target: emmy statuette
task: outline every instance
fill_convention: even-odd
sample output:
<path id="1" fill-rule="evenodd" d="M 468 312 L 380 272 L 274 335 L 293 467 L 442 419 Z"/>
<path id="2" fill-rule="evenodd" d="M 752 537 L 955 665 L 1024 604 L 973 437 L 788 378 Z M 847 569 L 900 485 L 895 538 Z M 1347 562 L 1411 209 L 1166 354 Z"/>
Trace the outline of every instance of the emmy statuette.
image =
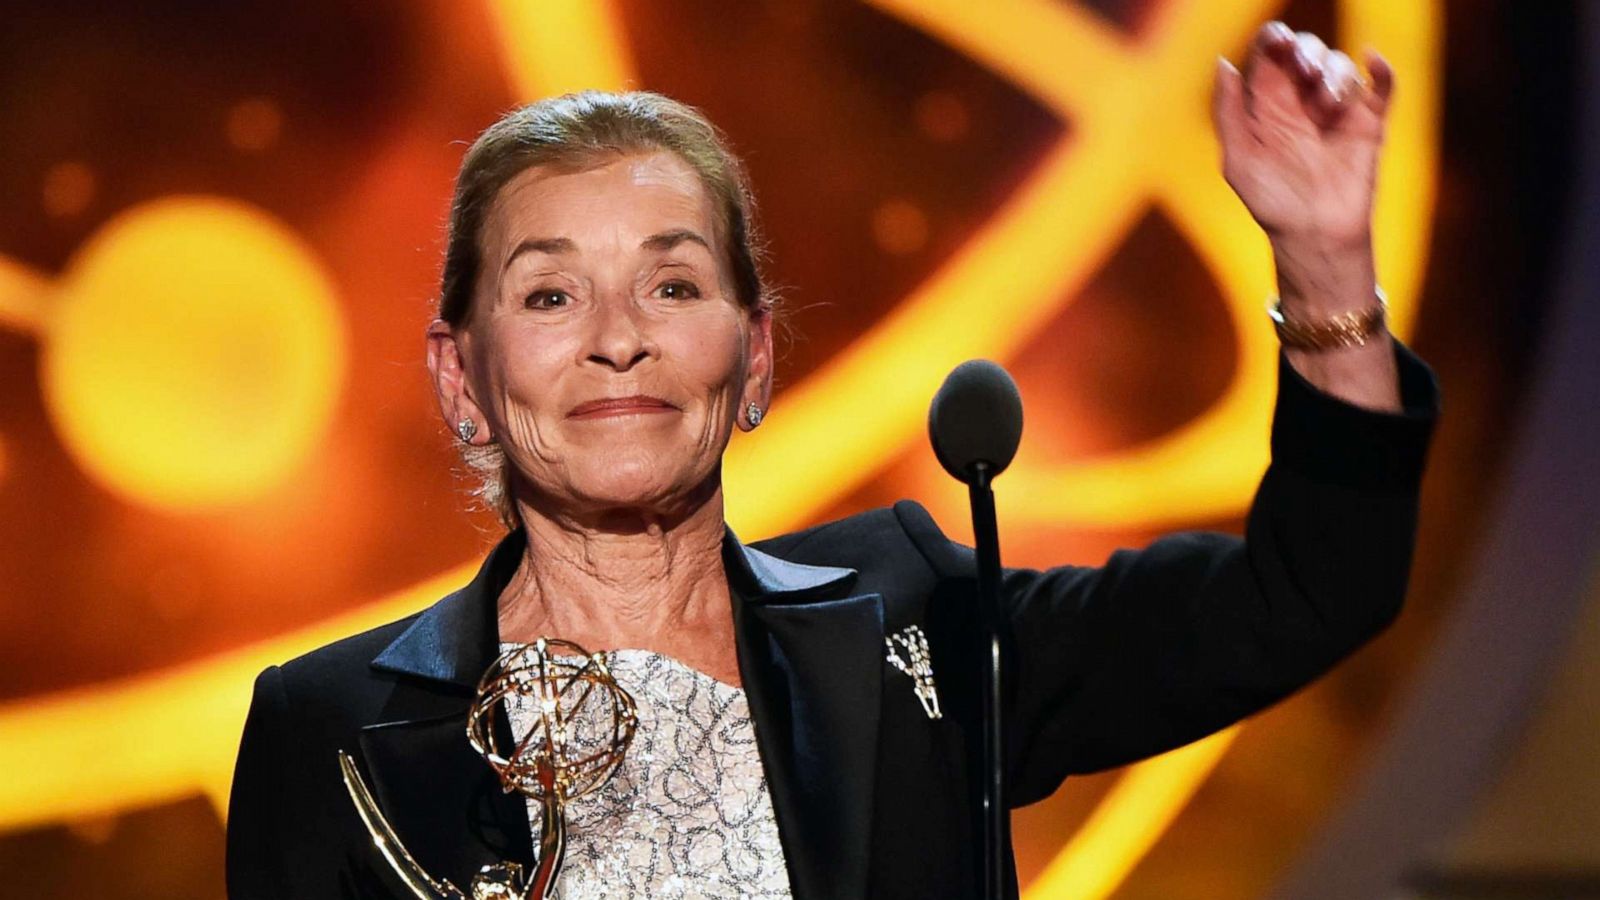
<path id="1" fill-rule="evenodd" d="M 602 653 L 591 653 L 568 641 L 542 637 L 534 643 L 514 646 L 502 653 L 482 676 L 467 722 L 467 739 L 497 773 L 502 789 L 539 801 L 542 813 L 537 862 L 530 877 L 517 862 L 485 865 L 472 879 L 467 893 L 448 881 L 432 878 L 407 850 L 387 820 L 349 753 L 338 752 L 344 784 L 377 849 L 418 900 L 549 900 L 554 894 L 565 852 L 565 804 L 602 786 L 621 764 L 638 724 L 635 701 L 612 677 Z M 536 720 L 527 734 L 507 748 L 498 740 L 492 723 L 498 706 L 510 698 L 531 703 Z"/>

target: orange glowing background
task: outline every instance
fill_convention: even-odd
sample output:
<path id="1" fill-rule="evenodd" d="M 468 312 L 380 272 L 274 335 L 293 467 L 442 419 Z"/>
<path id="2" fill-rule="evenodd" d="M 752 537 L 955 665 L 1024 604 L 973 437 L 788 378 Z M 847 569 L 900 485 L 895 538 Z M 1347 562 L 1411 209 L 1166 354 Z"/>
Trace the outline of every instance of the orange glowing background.
<path id="1" fill-rule="evenodd" d="M 1327 810 L 1440 614 L 1482 507 L 1475 486 L 1493 474 L 1532 335 L 1499 327 L 1528 308 L 1462 288 L 1513 284 L 1537 267 L 1537 228 L 1488 242 L 1485 221 L 1523 192 L 1504 171 L 1464 165 L 1493 134 L 1468 111 L 1512 102 L 1506 84 L 1448 97 L 1452 76 L 1468 84 L 1513 50 L 1492 43 L 1492 4 L 1378 0 L 1101 0 L 899 0 L 649 4 L 627 0 L 419 0 L 407 3 L 51 5 L 8 22 L 5 89 L 0 218 L 0 534 L 0 873 L 28 897 L 217 897 L 230 766 L 254 676 L 262 667 L 418 609 L 467 581 L 493 536 L 489 517 L 466 509 L 460 468 L 436 415 L 421 359 L 452 177 L 464 145 L 508 106 L 577 87 L 649 87 L 701 106 L 727 130 L 751 167 L 792 329 L 771 419 L 727 455 L 730 522 L 746 541 L 912 495 L 956 535 L 966 534 L 964 492 L 940 472 L 921 435 L 929 397 L 952 365 L 977 355 L 1006 362 L 1021 382 L 1029 420 L 1022 453 L 997 490 L 1008 564 L 1090 562 L 1170 528 L 1235 528 L 1263 467 L 1277 356 L 1262 304 L 1274 285 L 1265 241 L 1221 179 L 1206 111 L 1214 55 L 1238 56 L 1259 23 L 1280 15 L 1349 49 L 1378 46 L 1400 73 L 1376 210 L 1378 265 L 1399 333 L 1439 369 L 1451 406 L 1427 489 L 1450 513 L 1425 517 L 1411 616 L 1327 680 L 1248 724 L 1127 770 L 1079 779 L 1015 820 L 1027 898 L 1245 897 L 1264 891 Z"/>

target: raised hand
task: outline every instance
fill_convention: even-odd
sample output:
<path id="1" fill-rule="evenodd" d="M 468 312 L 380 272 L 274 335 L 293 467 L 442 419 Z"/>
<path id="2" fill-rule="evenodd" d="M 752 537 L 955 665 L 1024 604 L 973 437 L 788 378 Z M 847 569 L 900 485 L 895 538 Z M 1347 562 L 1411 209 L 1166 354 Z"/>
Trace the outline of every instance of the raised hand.
<path id="1" fill-rule="evenodd" d="M 1373 78 L 1370 88 L 1346 53 L 1328 48 L 1315 34 L 1296 33 L 1280 22 L 1271 22 L 1259 29 L 1241 73 L 1225 60 L 1219 60 L 1213 114 L 1223 153 L 1223 175 L 1271 239 L 1307 237 L 1331 244 L 1359 245 L 1368 239 L 1378 154 L 1383 140 L 1384 120 L 1394 80 L 1393 71 L 1380 55 L 1369 51 L 1366 61 Z"/>
<path id="2" fill-rule="evenodd" d="M 1378 159 L 1384 136 L 1385 119 L 1395 80 L 1392 68 L 1374 51 L 1365 56 L 1372 83 L 1366 83 L 1352 60 L 1308 32 L 1295 33 L 1281 22 L 1269 22 L 1256 33 L 1242 74 L 1223 58 L 1218 63 L 1212 114 L 1223 153 L 1223 175 L 1267 235 L 1272 246 L 1283 313 L 1299 322 L 1314 323 L 1376 306 L 1371 224 Z M 1396 364 L 1387 333 L 1363 345 L 1331 350 L 1286 349 L 1289 362 L 1318 388 L 1354 403 L 1376 409 L 1400 409 Z"/>

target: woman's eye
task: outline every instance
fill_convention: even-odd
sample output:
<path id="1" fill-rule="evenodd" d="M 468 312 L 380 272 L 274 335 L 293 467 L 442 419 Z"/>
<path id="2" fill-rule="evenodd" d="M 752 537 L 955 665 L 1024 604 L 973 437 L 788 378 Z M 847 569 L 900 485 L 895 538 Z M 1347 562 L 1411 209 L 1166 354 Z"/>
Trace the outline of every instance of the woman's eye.
<path id="1" fill-rule="evenodd" d="M 700 292 L 696 286 L 686 281 L 675 280 L 664 283 L 657 288 L 657 292 L 663 299 L 678 300 L 694 299 L 701 296 Z"/>
<path id="2" fill-rule="evenodd" d="M 543 290 L 530 293 L 525 302 L 526 307 L 548 309 L 566 306 L 570 299 L 564 291 L 556 290 Z"/>

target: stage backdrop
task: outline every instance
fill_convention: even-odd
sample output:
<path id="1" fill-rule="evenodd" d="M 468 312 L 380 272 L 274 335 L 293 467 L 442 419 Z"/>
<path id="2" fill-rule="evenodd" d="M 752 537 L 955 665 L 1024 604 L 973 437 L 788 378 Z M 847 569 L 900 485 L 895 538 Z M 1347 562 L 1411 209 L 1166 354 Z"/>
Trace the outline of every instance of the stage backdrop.
<path id="1" fill-rule="evenodd" d="M 1399 334 L 1439 370 L 1448 406 L 1431 467 L 1410 608 L 1393 629 L 1317 685 L 1242 727 L 1124 771 L 1080 778 L 1014 820 L 1028 898 L 1206 898 L 1259 896 L 1294 860 L 1333 809 L 1444 619 L 1484 521 L 1536 343 L 1570 161 L 1568 11 L 1551 3 L 1534 17 L 1488 0 L 1257 0 L 614 2 L 55 2 L 6 12 L 0 42 L 0 895 L 220 898 L 227 783 L 253 676 L 264 666 L 418 609 L 465 582 L 497 534 L 492 518 L 467 506 L 466 480 L 433 403 L 422 358 L 453 175 L 467 142 L 515 104 L 575 88 L 649 88 L 700 106 L 725 129 L 752 171 L 785 317 L 779 391 L 762 429 L 736 438 L 726 461 L 731 525 L 748 540 L 911 496 L 925 502 L 951 535 L 967 536 L 964 490 L 942 474 L 925 443 L 926 404 L 945 372 L 967 357 L 996 358 L 1017 374 L 1028 412 L 1022 452 L 997 489 L 1007 563 L 1091 563 L 1173 528 L 1235 529 L 1264 465 L 1276 354 L 1263 303 L 1274 287 L 1266 244 L 1221 178 L 1207 108 L 1215 54 L 1238 58 L 1259 23 L 1279 15 L 1352 51 L 1377 46 L 1399 72 L 1377 212 L 1378 265 Z"/>

